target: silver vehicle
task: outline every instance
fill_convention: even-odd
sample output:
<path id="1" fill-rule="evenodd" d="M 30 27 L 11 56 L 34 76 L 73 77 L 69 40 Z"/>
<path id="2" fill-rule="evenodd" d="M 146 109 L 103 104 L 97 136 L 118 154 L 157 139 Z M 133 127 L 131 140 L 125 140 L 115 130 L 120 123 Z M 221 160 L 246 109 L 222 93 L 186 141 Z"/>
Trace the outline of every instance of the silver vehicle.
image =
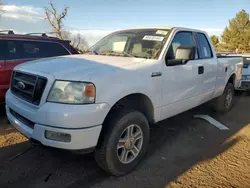
<path id="1" fill-rule="evenodd" d="M 237 53 L 233 52 L 216 52 L 217 57 L 218 56 L 222 56 L 235 55 Z"/>
<path id="2" fill-rule="evenodd" d="M 243 65 L 241 80 L 240 78 L 240 83 L 238 85 L 237 90 L 248 91 L 250 91 L 250 53 L 246 54 L 236 54 L 243 57 Z M 228 55 L 231 56 L 233 55 Z"/>

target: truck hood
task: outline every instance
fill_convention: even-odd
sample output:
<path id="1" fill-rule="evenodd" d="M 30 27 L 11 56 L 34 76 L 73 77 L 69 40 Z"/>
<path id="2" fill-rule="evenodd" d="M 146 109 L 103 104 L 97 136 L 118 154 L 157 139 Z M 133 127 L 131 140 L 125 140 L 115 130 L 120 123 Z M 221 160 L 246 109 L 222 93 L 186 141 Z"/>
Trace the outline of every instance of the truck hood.
<path id="1" fill-rule="evenodd" d="M 131 65 L 145 61 L 146 60 L 142 58 L 124 57 L 111 56 L 89 55 L 71 55 L 67 56 L 63 56 L 59 57 L 48 58 L 32 61 L 20 65 L 16 68 L 25 71 L 40 72 L 53 75 L 56 79 L 75 80 L 80 80 L 84 77 L 89 76 L 87 75 L 92 75 L 109 71 L 116 71 L 121 69 L 125 69 L 125 67 Z"/>

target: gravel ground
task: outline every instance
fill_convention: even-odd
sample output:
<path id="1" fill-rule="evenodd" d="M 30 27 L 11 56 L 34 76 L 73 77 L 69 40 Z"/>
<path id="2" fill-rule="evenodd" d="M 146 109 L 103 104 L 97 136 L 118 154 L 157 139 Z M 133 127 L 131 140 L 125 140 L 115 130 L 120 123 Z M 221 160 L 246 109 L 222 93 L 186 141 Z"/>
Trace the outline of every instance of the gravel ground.
<path id="1" fill-rule="evenodd" d="M 92 187 L 117 188 L 121 187 L 128 188 L 141 187 L 146 188 L 150 187 L 185 188 L 219 187 L 224 188 L 250 188 L 250 96 L 244 95 L 238 96 L 234 108 L 228 113 L 224 115 L 218 115 L 205 105 L 156 124 L 151 131 L 151 139 L 149 151 L 144 161 L 131 173 L 123 177 L 114 177 L 110 176 L 98 168 L 94 160 L 92 155 L 85 155 L 73 154 L 69 152 L 40 146 L 34 146 L 7 123 L 3 108 L 1 108 L 0 127 L 0 188 L 8 187 L 43 188 L 58 187 L 63 188 Z M 221 130 L 203 120 L 193 118 L 193 114 L 208 114 L 228 127 L 230 130 Z"/>

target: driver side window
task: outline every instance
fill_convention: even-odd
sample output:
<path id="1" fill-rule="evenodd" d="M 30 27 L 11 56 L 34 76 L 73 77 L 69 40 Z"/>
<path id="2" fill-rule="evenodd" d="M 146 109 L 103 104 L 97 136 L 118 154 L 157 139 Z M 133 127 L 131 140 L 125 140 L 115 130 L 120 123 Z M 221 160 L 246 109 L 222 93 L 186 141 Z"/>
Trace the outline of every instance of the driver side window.
<path id="1" fill-rule="evenodd" d="M 194 47 L 196 46 L 192 32 L 178 32 L 175 36 L 168 50 L 166 58 L 169 59 L 175 59 L 175 56 L 177 48 L 181 46 L 188 47 Z M 198 54 L 196 49 L 195 58 L 196 59 L 198 59 Z"/>

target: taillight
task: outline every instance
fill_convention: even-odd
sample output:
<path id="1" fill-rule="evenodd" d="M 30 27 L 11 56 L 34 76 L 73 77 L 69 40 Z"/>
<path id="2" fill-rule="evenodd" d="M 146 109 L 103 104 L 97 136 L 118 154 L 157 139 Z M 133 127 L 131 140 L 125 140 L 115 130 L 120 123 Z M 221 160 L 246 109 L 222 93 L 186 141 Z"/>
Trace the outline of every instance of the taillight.
<path id="1" fill-rule="evenodd" d="M 236 80 L 240 80 L 242 76 L 243 66 L 243 62 L 239 62 L 241 63 L 237 63 L 236 66 Z"/>

